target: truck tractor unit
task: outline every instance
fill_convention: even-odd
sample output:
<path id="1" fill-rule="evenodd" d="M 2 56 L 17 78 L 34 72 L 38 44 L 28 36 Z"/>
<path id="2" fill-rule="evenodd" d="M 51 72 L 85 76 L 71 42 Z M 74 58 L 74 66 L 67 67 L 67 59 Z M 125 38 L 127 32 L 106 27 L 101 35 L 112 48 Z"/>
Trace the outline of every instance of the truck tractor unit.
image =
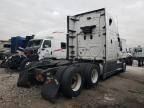
<path id="1" fill-rule="evenodd" d="M 51 101 L 54 100 L 58 93 L 62 93 L 65 96 L 70 98 L 78 96 L 81 92 L 83 87 L 90 88 L 98 84 L 100 78 L 105 79 L 110 76 L 121 71 L 126 71 L 126 64 L 124 58 L 120 56 L 122 51 L 121 44 L 121 40 L 118 33 L 115 21 L 111 15 L 107 12 L 105 8 L 100 9 L 67 17 L 67 39 L 66 44 L 67 42 L 67 55 L 66 60 L 47 60 L 41 61 L 34 63 L 30 63 L 26 69 L 20 72 L 17 84 L 20 87 L 29 87 L 36 84 L 42 84 L 41 93 L 42 97 Z"/>
<path id="2" fill-rule="evenodd" d="M 43 59 L 47 58 L 60 59 L 65 59 L 66 57 L 66 42 L 55 39 L 51 37 L 50 37 L 46 39 L 34 39 L 29 42 L 27 48 L 26 47 L 26 52 L 34 50 L 35 51 L 36 51 L 39 57 L 38 59 L 40 60 Z"/>
<path id="3" fill-rule="evenodd" d="M 134 50 L 133 53 L 133 59 L 131 60 L 137 60 L 138 62 L 138 66 L 141 67 L 139 66 L 144 66 L 144 62 L 143 64 L 144 60 L 144 47 L 139 46 L 137 47 L 136 47 L 132 50 Z"/>
<path id="4" fill-rule="evenodd" d="M 133 64 L 133 62 L 134 60 L 138 62 L 138 67 L 144 66 L 144 62 L 143 64 L 144 60 L 144 48 L 140 46 L 136 46 L 138 47 L 129 48 L 128 53 L 129 54 L 126 58 L 126 64 L 132 66 Z"/>
<path id="5" fill-rule="evenodd" d="M 21 69 L 25 68 L 25 66 L 31 62 L 35 62 L 35 61 L 54 59 L 54 60 L 59 59 L 66 59 L 66 43 L 63 39 L 63 41 L 59 40 L 54 37 L 45 37 L 44 39 L 40 38 L 37 38 L 30 40 L 27 46 L 24 51 L 25 56 L 26 54 L 26 59 L 23 60 L 21 64 Z"/>

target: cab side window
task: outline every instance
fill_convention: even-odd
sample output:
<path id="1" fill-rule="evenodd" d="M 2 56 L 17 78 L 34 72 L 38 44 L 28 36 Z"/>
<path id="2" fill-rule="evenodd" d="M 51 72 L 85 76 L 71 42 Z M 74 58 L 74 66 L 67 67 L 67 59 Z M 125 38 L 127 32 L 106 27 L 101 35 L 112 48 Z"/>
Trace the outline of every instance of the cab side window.
<path id="1" fill-rule="evenodd" d="M 51 48 L 51 41 L 49 40 L 45 40 L 43 44 L 43 48 Z"/>
<path id="2" fill-rule="evenodd" d="M 62 42 L 61 43 L 61 49 L 66 49 L 66 43 Z"/>

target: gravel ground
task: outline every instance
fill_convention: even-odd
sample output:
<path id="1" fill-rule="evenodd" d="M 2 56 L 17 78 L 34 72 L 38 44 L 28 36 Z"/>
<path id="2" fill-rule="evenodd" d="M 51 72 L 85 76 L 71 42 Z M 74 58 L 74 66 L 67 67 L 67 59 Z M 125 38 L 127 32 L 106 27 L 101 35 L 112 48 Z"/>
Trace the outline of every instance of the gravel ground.
<path id="1" fill-rule="evenodd" d="M 81 95 L 75 98 L 71 99 L 64 98 L 63 96 L 59 96 L 55 104 L 53 104 L 48 101 L 43 99 L 40 94 L 40 86 L 27 89 L 23 88 L 18 88 L 16 85 L 18 74 L 17 72 L 9 73 L 10 72 L 4 69 L 0 69 L 0 108 L 113 108 L 111 107 L 118 108 L 144 108 L 144 68 L 140 68 L 136 67 L 132 66 L 134 67 L 127 67 L 127 71 L 125 73 L 121 73 L 117 75 L 111 77 L 104 81 L 100 81 L 97 87 L 92 88 L 87 90 L 88 89 L 83 89 Z"/>

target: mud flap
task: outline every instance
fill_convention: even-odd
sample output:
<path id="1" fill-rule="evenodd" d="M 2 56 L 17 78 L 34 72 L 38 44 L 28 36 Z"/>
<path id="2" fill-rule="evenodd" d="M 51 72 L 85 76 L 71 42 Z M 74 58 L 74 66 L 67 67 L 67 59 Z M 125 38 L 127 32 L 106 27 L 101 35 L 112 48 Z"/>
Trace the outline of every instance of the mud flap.
<path id="1" fill-rule="evenodd" d="M 30 86 L 31 85 L 28 77 L 29 77 L 28 74 L 22 73 L 20 73 L 17 83 L 17 86 L 20 87 L 29 88 Z"/>
<path id="2" fill-rule="evenodd" d="M 58 93 L 60 85 L 57 79 L 55 78 L 51 79 L 47 79 L 42 87 L 41 94 L 41 95 L 44 99 L 48 100 L 53 103 L 55 102 L 55 99 Z"/>
<path id="3" fill-rule="evenodd" d="M 19 74 L 18 82 L 17 80 L 17 86 L 20 87 L 28 88 L 32 85 L 31 84 L 29 80 L 29 76 L 28 72 L 24 72 L 26 71 L 22 72 Z"/>

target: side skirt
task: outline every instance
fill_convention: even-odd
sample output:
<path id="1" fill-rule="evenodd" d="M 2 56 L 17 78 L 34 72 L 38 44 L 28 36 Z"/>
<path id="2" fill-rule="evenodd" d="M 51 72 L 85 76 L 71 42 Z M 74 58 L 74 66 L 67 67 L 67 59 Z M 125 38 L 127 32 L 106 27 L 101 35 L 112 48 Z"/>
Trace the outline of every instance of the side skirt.
<path id="1" fill-rule="evenodd" d="M 104 65 L 104 71 L 102 77 L 102 79 L 106 79 L 108 77 L 112 76 L 112 75 L 117 73 L 121 70 L 122 70 L 123 63 L 122 62 L 118 63 L 116 62 L 118 61 L 107 61 Z"/>

